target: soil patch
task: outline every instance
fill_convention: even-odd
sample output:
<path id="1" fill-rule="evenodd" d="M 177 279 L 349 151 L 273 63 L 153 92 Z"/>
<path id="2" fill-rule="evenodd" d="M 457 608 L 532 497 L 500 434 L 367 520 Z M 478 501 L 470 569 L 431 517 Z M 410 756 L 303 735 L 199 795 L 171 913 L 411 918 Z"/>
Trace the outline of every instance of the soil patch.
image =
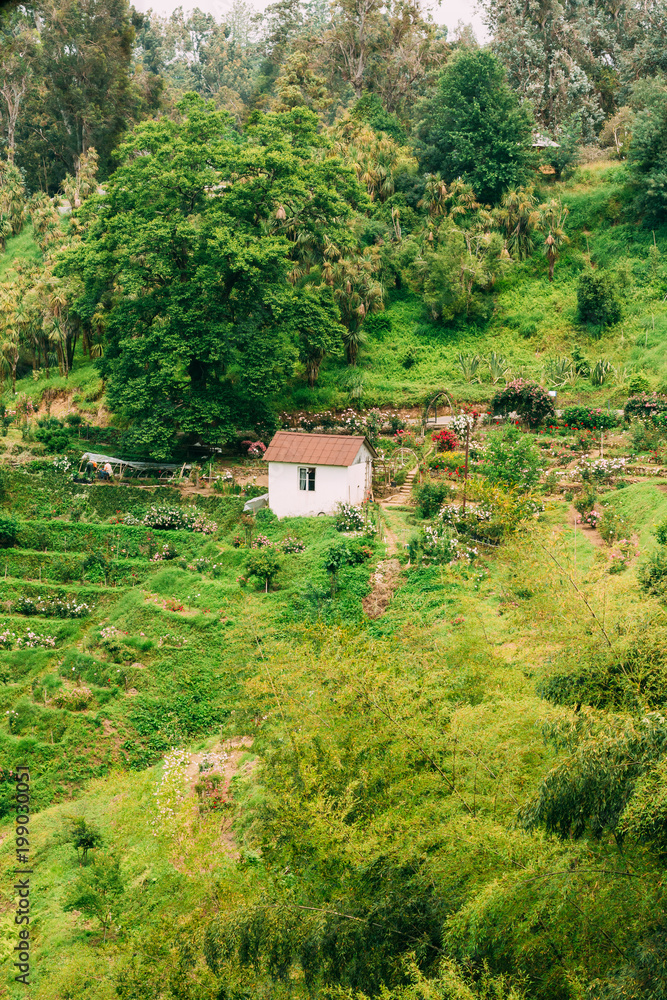
<path id="1" fill-rule="evenodd" d="M 190 755 L 190 761 L 185 774 L 189 796 L 196 796 L 195 787 L 204 776 L 220 776 L 222 787 L 228 787 L 231 780 L 239 771 L 241 759 L 252 746 L 253 738 L 244 736 L 231 739 L 215 746 L 211 750 Z M 219 842 L 227 854 L 236 859 L 240 856 L 233 836 L 231 816 L 223 813 L 221 818 Z M 243 773 L 248 774 L 255 768 L 255 761 L 249 761 L 244 765 Z"/>
<path id="2" fill-rule="evenodd" d="M 362 601 L 362 605 L 364 612 L 369 618 L 378 619 L 386 610 L 400 581 L 401 567 L 398 559 L 392 558 L 379 563 L 375 572 L 371 578 L 372 590 Z"/>
<path id="3" fill-rule="evenodd" d="M 583 526 L 580 522 L 580 516 L 574 507 L 570 507 L 568 514 L 568 524 L 579 532 L 596 547 L 604 547 L 604 541 L 597 530 L 588 526 Z"/>

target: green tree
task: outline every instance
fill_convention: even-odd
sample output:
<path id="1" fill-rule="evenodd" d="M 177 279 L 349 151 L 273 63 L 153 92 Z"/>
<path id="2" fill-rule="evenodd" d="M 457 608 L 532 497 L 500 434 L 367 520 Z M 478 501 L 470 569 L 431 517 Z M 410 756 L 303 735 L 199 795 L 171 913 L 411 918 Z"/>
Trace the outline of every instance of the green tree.
<path id="1" fill-rule="evenodd" d="M 110 928 L 117 922 L 122 911 L 122 899 L 125 889 L 125 885 L 118 858 L 111 854 L 98 854 L 90 865 L 80 869 L 78 876 L 63 906 L 64 911 L 78 910 L 86 916 L 98 921 L 104 932 L 104 942 Z"/>
<path id="2" fill-rule="evenodd" d="M 643 105 L 635 116 L 632 126 L 632 135 L 628 150 L 628 163 L 638 206 L 648 219 L 660 223 L 667 219 L 667 87 L 662 80 L 655 80 L 636 94 Z"/>
<path id="3" fill-rule="evenodd" d="M 4 106 L 2 120 L 8 162 L 13 165 L 15 156 L 17 127 L 22 111 L 25 107 L 26 97 L 34 83 L 36 49 L 38 34 L 36 29 L 33 11 L 17 7 L 0 15 L 0 98 Z"/>
<path id="4" fill-rule="evenodd" d="M 86 821 L 84 817 L 78 817 L 71 820 L 66 830 L 65 836 L 66 840 L 74 846 L 80 859 L 80 864 L 86 865 L 88 860 L 88 852 L 100 846 L 103 842 L 102 836 L 96 827 Z"/>
<path id="5" fill-rule="evenodd" d="M 580 323 L 589 323 L 601 328 L 618 322 L 621 316 L 621 305 L 617 291 L 617 283 L 612 273 L 601 270 L 587 270 L 580 277 L 577 288 L 577 317 Z"/>
<path id="6" fill-rule="evenodd" d="M 317 380 L 320 367 L 325 356 L 339 354 L 345 331 L 340 321 L 339 313 L 333 299 L 332 290 L 326 286 L 307 286 L 294 296 L 291 313 L 297 339 L 299 358 L 305 368 L 308 384 L 312 388 Z"/>
<path id="7" fill-rule="evenodd" d="M 532 159 L 532 117 L 527 106 L 520 104 L 516 95 L 507 84 L 502 66 L 492 54 L 486 51 L 459 50 L 448 64 L 440 81 L 436 96 L 430 102 L 427 123 L 422 135 L 421 162 L 424 169 L 433 173 L 439 172 L 446 183 L 460 177 L 472 184 L 478 197 L 485 202 L 497 202 L 505 190 L 525 182 Z"/>
<path id="8" fill-rule="evenodd" d="M 57 189 L 66 172 L 78 177 L 81 158 L 92 146 L 99 152 L 101 177 L 106 177 L 110 171 L 112 150 L 129 125 L 154 105 L 159 88 L 140 88 L 132 78 L 134 28 L 127 0 L 43 0 L 37 7 L 27 10 L 25 34 L 36 24 L 34 47 L 24 56 L 31 73 L 16 130 L 16 162 L 24 170 L 31 189 L 46 187 L 51 192 Z"/>
<path id="9" fill-rule="evenodd" d="M 121 165 L 107 183 L 105 196 L 90 199 L 82 209 L 87 227 L 82 243 L 69 251 L 60 270 L 81 276 L 82 290 L 74 305 L 83 325 L 100 321 L 105 331 L 105 352 L 98 365 L 106 380 L 109 405 L 133 423 L 127 442 L 159 459 L 171 453 L 176 435 L 194 435 L 210 443 L 228 440 L 236 423 L 267 419 L 267 404 L 293 374 L 299 349 L 294 320 L 294 300 L 302 293 L 287 281 L 296 270 L 303 275 L 321 262 L 329 235 L 349 246 L 351 238 L 347 222 L 352 204 L 366 201 L 351 172 L 336 158 L 320 156 L 315 113 L 300 108 L 285 114 L 257 115 L 243 137 L 234 130 L 228 116 L 192 94 L 179 105 L 179 115 L 142 124 L 120 149 Z"/>
<path id="10" fill-rule="evenodd" d="M 269 587 L 277 575 L 282 565 L 282 561 L 280 556 L 276 550 L 270 546 L 266 545 L 259 548 L 252 550 L 248 555 L 246 562 L 246 569 L 248 576 L 254 576 L 261 580 L 264 584 L 265 593 L 268 593 Z"/>

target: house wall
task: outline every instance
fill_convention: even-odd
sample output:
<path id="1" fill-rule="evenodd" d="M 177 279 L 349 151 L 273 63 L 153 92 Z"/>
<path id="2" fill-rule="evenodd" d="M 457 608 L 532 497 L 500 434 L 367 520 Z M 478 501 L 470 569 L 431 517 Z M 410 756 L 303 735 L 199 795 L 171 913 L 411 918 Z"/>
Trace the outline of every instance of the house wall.
<path id="1" fill-rule="evenodd" d="M 287 516 L 316 516 L 320 514 L 332 514 L 339 502 L 361 503 L 370 484 L 371 466 L 366 460 L 370 456 L 363 447 L 360 451 L 361 460 L 349 467 L 325 466 L 315 466 L 315 490 L 311 492 L 299 490 L 299 469 L 303 464 L 269 462 L 269 506 L 279 518 Z"/>

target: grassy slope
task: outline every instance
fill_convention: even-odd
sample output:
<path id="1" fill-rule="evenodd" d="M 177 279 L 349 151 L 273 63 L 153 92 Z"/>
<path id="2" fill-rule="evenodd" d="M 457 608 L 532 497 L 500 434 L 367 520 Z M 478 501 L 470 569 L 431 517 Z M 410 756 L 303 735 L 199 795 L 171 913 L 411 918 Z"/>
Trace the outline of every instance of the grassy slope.
<path id="1" fill-rule="evenodd" d="M 215 899 L 222 912 L 257 892 L 255 869 L 233 862 L 218 845 L 220 818 L 198 819 L 186 806 L 171 824 L 154 826 L 160 765 L 143 769 L 172 745 L 205 748 L 224 736 L 251 734 L 260 758 L 290 729 L 306 755 L 315 738 L 326 750 L 334 729 L 355 721 L 350 739 L 371 755 L 374 738 L 390 740 L 393 764 L 379 801 L 372 841 L 399 847 L 417 837 L 437 838 L 454 829 L 477 861 L 468 882 L 503 877 L 503 866 L 488 843 L 530 861 L 538 844 L 508 830 L 518 802 L 524 800 L 553 757 L 540 735 L 540 723 L 566 714 L 536 697 L 535 686 L 552 655 L 591 631 L 588 613 L 559 573 L 545 573 L 545 545 L 572 569 L 573 536 L 563 528 L 565 507 L 557 503 L 536 535 L 499 552 L 482 571 L 460 573 L 438 567 L 411 570 L 385 617 L 375 622 L 361 620 L 360 599 L 367 587 L 368 567 L 344 571 L 338 605 L 318 617 L 315 606 L 302 596 L 305 581 L 325 584 L 320 557 L 333 532 L 322 518 L 265 528 L 272 538 L 295 530 L 309 545 L 305 553 L 288 557 L 280 591 L 270 594 L 237 588 L 241 554 L 229 547 L 229 533 L 201 550 L 223 552 L 224 574 L 217 581 L 167 565 L 142 588 L 155 595 L 179 597 L 193 613 L 186 616 L 147 604 L 137 589 L 112 593 L 92 618 L 74 623 L 68 642 L 77 648 L 103 624 L 113 623 L 127 635 L 124 648 L 141 657 L 145 667 L 132 674 L 140 696 L 131 700 L 119 689 L 111 700 L 82 712 L 43 711 L 69 718 L 62 748 L 76 758 L 82 723 L 108 718 L 116 731 L 132 731 L 132 716 L 143 703 L 150 729 L 132 733 L 134 769 L 127 771 L 113 734 L 109 740 L 110 759 L 91 783 L 69 785 L 74 800 L 51 806 L 34 817 L 36 977 L 28 997 L 112 998 L 118 965 L 153 932 L 166 937 L 193 915 L 204 920 Z M 127 884 L 121 934 L 104 947 L 95 927 L 61 908 L 78 870 L 72 849 L 58 841 L 67 816 L 86 815 L 120 855 Z M 438 778 L 418 771 L 406 786 L 400 768 L 408 748 L 396 730 L 382 734 L 383 721 L 352 710 L 369 692 L 418 721 L 428 742 L 456 733 L 460 789 L 475 803 L 477 819 L 471 820 L 443 790 Z M 576 569 L 593 602 L 605 601 L 608 617 L 628 613 L 636 599 L 634 576 L 603 577 L 599 552 L 579 534 Z M 36 680 L 57 671 L 65 649 L 42 655 L 5 689 L 4 704 L 31 699 Z M 630 511 L 651 511 L 645 526 L 667 515 L 667 497 L 652 486 L 637 486 L 611 496 Z M 260 790 L 239 786 L 239 841 L 253 847 L 254 802 L 262 802 Z M 179 696 L 198 694 L 215 715 L 198 721 L 192 699 L 183 709 Z M 49 745 L 41 724 L 26 720 L 23 736 Z M 0 849 L 3 888 L 13 853 L 9 837 Z M 504 775 L 499 786 L 478 772 L 474 759 Z M 187 640 L 184 648 L 158 647 L 158 637 L 167 634 Z M 10 912 L 0 925 L 6 955 L 11 940 Z M 106 753 L 98 728 L 92 736 L 95 761 Z M 5 755 L 19 739 L 3 730 Z M 67 795 L 68 789 L 52 783 L 49 794 Z M 363 836 L 354 850 L 360 858 L 367 849 Z M 88 652 L 105 657 L 98 644 Z M 13 657 L 0 653 L 6 666 Z M 10 833 L 4 820 L 0 835 Z"/>
<path id="2" fill-rule="evenodd" d="M 345 571 L 338 605 L 317 617 L 317 593 L 304 594 L 306 582 L 325 588 L 321 552 L 334 535 L 328 521 L 300 521 L 265 530 L 274 538 L 294 529 L 309 545 L 305 553 L 288 557 L 279 592 L 266 595 L 236 585 L 243 556 L 230 546 L 232 527 L 213 542 L 197 538 L 181 554 L 223 560 L 223 573 L 217 580 L 174 566 L 141 566 L 146 575 L 137 588 L 48 583 L 49 567 L 66 557 L 58 545 L 42 559 L 42 584 L 25 582 L 33 573 L 26 554 L 24 572 L 1 583 L 4 600 L 28 589 L 72 593 L 97 604 L 91 618 L 67 622 L 3 615 L 2 625 L 40 629 L 58 636 L 57 650 L 0 654 L 0 668 L 9 675 L 1 689 L 0 715 L 20 705 L 20 732 L 12 733 L 0 722 L 3 762 L 28 750 L 38 762 L 35 791 L 49 807 L 34 816 L 36 977 L 28 997 L 112 998 L 118 965 L 154 931 L 168 941 L 174 927 L 217 906 L 227 907 L 256 893 L 254 869 L 233 863 L 220 848 L 218 818 L 198 819 L 185 809 L 173 826 L 154 832 L 155 792 L 162 774 L 157 761 L 170 745 L 206 748 L 223 736 L 253 734 L 260 759 L 291 726 L 305 748 L 343 723 L 348 707 L 362 747 L 374 739 L 354 708 L 370 687 L 398 705 L 413 704 L 429 741 L 453 733 L 483 761 L 504 774 L 500 790 L 484 782 L 469 758 L 459 761 L 461 788 L 476 799 L 477 821 L 466 820 L 438 786 L 395 782 L 372 834 L 380 844 L 407 841 L 424 825 L 468 844 L 481 885 L 507 875 L 483 846 L 490 839 L 508 853 L 522 851 L 527 864 L 535 842 L 507 831 L 517 810 L 553 758 L 539 733 L 542 721 L 568 715 L 537 698 L 535 684 L 567 643 L 593 640 L 590 616 L 548 556 L 551 551 L 572 571 L 575 539 L 565 525 L 565 506 L 556 505 L 534 537 L 503 550 L 488 562 L 488 574 L 457 574 L 437 567 L 410 571 L 386 615 L 375 623 L 362 620 L 359 601 L 367 589 L 368 567 Z M 643 294 L 630 294 L 623 322 L 597 342 L 574 325 L 576 279 L 586 251 L 583 229 L 588 226 L 591 257 L 602 265 L 627 262 L 639 280 L 645 272 L 649 232 L 613 224 L 619 169 L 595 166 L 560 189 L 571 210 L 573 242 L 550 287 L 540 257 L 520 268 L 499 288 L 494 316 L 485 329 L 439 330 L 424 324 L 419 303 L 408 294 L 390 303 L 392 333 L 371 342 L 361 367 L 368 401 L 401 405 L 421 401 L 426 389 L 452 386 L 458 398 L 489 396 L 492 386 L 466 386 L 455 363 L 458 351 L 501 352 L 528 373 L 539 374 L 544 357 L 567 353 L 576 342 L 592 360 L 600 355 L 647 372 L 654 385 L 662 378 L 666 307 Z M 97 929 L 61 908 L 78 869 L 71 849 L 58 841 L 67 816 L 86 814 L 118 852 L 127 881 L 122 934 L 103 947 Z M 126 674 L 139 695 L 128 698 L 124 685 L 91 684 L 93 699 L 85 711 L 72 712 L 44 702 L 44 679 L 68 672 L 73 658 L 84 654 Z M 604 572 L 604 557 L 579 533 L 576 569 L 591 599 L 613 619 L 635 614 L 638 593 L 632 572 L 609 578 Z M 643 549 L 652 545 L 651 527 L 667 515 L 667 496 L 649 484 L 612 493 L 609 500 L 639 528 Z M 18 511 L 32 517 L 66 517 L 68 497 L 36 479 L 19 490 Z M 253 848 L 254 808 L 263 801 L 260 787 L 238 785 L 238 839 Z M 348 401 L 339 387 L 342 368 L 324 370 L 316 405 Z M 93 365 L 80 363 L 71 378 L 85 404 L 98 388 Z M 117 663 L 95 636 L 108 623 L 125 632 Z M 614 384 L 597 390 L 582 382 L 571 396 L 621 401 L 627 394 Z M 4 958 L 13 946 L 10 910 L 0 921 L 0 952 Z M 8 836 L 0 848 L 4 908 L 12 846 Z M 191 613 L 171 612 L 152 599 L 180 599 Z M 107 516 L 108 488 L 93 489 L 100 515 Z M 45 386 L 27 379 L 21 387 L 37 397 Z M 398 760 L 403 751 L 395 732 L 386 734 Z M 418 359 L 409 369 L 402 364 L 409 351 Z M 527 322 L 537 328 L 527 337 L 520 332 Z M 6 819 L 0 827 L 0 839 L 11 831 Z M 313 401 L 305 390 L 298 406 Z M 382 719 L 367 722 L 380 731 Z"/>
<path id="3" fill-rule="evenodd" d="M 548 282 L 546 261 L 538 251 L 528 263 L 517 265 L 499 284 L 490 321 L 450 329 L 427 322 L 419 299 L 407 292 L 392 293 L 386 309 L 393 329 L 380 337 L 372 335 L 360 361 L 365 401 L 372 405 L 420 405 L 429 391 L 447 387 L 458 399 L 485 400 L 495 391 L 488 373 L 482 374 L 482 384 L 466 384 L 457 361 L 459 353 L 475 353 L 487 358 L 495 351 L 511 362 L 512 371 L 542 380 L 545 360 L 569 355 L 576 344 L 591 362 L 606 357 L 617 367 L 644 373 L 655 388 L 666 378 L 667 306 L 664 300 L 664 275 L 651 287 L 648 253 L 654 234 L 636 223 L 623 222 L 623 166 L 602 162 L 579 169 L 573 179 L 550 187 L 544 194 L 561 198 L 571 211 L 566 226 L 571 242 L 556 266 L 554 283 Z M 600 337 L 576 324 L 576 284 L 589 255 L 594 266 L 617 269 L 627 280 L 622 321 Z M 559 392 L 560 400 L 620 404 L 627 398 L 623 375 L 595 388 L 587 379 Z M 349 401 L 341 390 L 348 373 L 339 365 L 324 366 L 315 398 L 316 407 L 334 400 Z M 310 395 L 303 389 L 297 397 L 297 406 L 309 406 Z M 657 244 L 664 251 L 667 232 L 656 232 Z"/>

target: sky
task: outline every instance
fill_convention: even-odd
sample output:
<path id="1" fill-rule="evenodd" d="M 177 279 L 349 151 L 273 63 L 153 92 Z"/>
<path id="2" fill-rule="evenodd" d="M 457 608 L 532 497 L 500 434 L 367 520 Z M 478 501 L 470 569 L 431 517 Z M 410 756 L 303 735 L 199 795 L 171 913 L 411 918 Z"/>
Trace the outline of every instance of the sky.
<path id="1" fill-rule="evenodd" d="M 431 3 L 430 8 L 436 23 L 448 25 L 450 38 L 454 33 L 459 21 L 473 26 L 477 39 L 481 42 L 487 41 L 488 36 L 478 9 L 477 0 L 441 0 L 441 3 Z M 203 11 L 213 13 L 218 19 L 223 20 L 225 13 L 231 5 L 231 0 L 132 0 L 133 6 L 138 10 L 144 12 L 151 8 L 160 15 L 167 15 L 180 5 L 186 10 L 198 7 Z M 271 0 L 248 0 L 249 4 L 259 10 L 263 10 Z"/>

